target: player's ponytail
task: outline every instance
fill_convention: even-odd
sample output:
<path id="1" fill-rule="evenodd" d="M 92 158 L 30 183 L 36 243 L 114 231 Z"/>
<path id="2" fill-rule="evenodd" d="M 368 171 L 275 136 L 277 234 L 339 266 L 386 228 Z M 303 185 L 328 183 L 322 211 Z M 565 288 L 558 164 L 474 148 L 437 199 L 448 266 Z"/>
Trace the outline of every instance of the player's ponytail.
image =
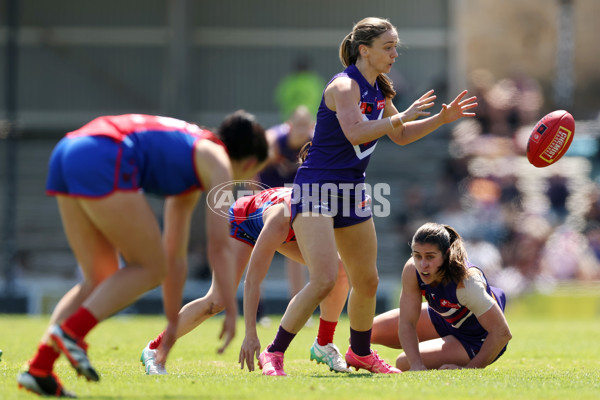
<path id="1" fill-rule="evenodd" d="M 353 37 L 353 32 L 349 32 L 342 41 L 339 51 L 339 57 L 342 64 L 345 67 L 355 64 L 358 56 L 358 50 L 356 45 L 355 47 L 352 39 Z"/>
<path id="2" fill-rule="evenodd" d="M 467 254 L 462 237 L 458 233 L 455 229 L 448 225 L 444 225 L 445 230 L 448 232 L 450 241 L 448 256 L 448 261 L 447 278 L 452 281 L 459 282 L 465 277 L 467 267 L 466 266 Z"/>
<path id="3" fill-rule="evenodd" d="M 308 154 L 308 152 L 312 144 L 312 141 L 308 141 L 310 142 L 305 143 L 300 150 L 298 156 L 298 163 L 301 165 L 305 161 Z"/>

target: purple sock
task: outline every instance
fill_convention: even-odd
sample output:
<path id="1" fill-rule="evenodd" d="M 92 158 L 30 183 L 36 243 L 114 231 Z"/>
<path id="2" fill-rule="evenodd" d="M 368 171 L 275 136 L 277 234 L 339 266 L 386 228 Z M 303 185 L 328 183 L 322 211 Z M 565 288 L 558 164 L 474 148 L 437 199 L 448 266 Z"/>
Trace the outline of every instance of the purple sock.
<path id="1" fill-rule="evenodd" d="M 266 348 L 268 352 L 280 352 L 284 353 L 296 335 L 292 333 L 288 332 L 280 325 L 278 331 L 272 344 Z"/>
<path id="2" fill-rule="evenodd" d="M 370 329 L 367 331 L 357 331 L 351 328 L 350 329 L 350 345 L 354 353 L 359 356 L 366 356 L 371 354 L 370 344 L 371 340 L 371 334 L 372 330 Z"/>

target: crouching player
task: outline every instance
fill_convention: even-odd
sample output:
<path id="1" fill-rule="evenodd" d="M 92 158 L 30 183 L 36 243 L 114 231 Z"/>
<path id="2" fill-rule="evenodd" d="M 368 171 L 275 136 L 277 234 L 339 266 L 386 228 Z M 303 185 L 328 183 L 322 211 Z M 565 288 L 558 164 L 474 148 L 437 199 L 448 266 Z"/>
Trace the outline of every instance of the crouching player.
<path id="1" fill-rule="evenodd" d="M 230 207 L 229 216 L 231 231 L 232 242 L 231 246 L 237 266 L 235 280 L 236 288 L 248 264 L 244 294 L 244 315 L 246 327 L 246 335 L 240 353 L 239 361 L 242 367 L 246 364 L 250 372 L 254 370 L 253 354 L 260 355 L 260 344 L 256 331 L 256 317 L 260 293 L 260 286 L 266 275 L 276 251 L 300 263 L 304 263 L 290 225 L 289 207 L 291 198 L 291 188 L 272 188 L 251 196 L 246 196 L 239 199 Z M 318 335 L 311 349 L 311 359 L 328 365 L 331 370 L 342 372 L 349 372 L 345 362 L 339 351 L 333 342 L 333 338 L 338 319 L 344 307 L 348 291 L 348 284 L 342 263 L 339 260 L 339 273 L 337 283 L 329 295 L 321 304 L 321 316 Z M 206 320 L 224 309 L 221 297 L 213 279 L 213 283 L 206 295 L 183 306 L 179 313 L 179 320 L 177 338 L 186 334 Z M 147 374 L 167 374 L 164 365 L 157 364 L 155 357 L 155 349 L 160 345 L 162 333 L 146 346 L 142 353 L 141 359 Z"/>
<path id="2" fill-rule="evenodd" d="M 409 370 L 475 368 L 483 368 L 497 360 L 504 352 L 512 336 L 503 312 L 506 301 L 504 292 L 500 289 L 489 285 L 482 271 L 467 261 L 467 255 L 461 236 L 450 226 L 427 222 L 417 230 L 412 241 L 412 257 L 406 262 L 402 275 L 402 289 L 399 308 L 380 315 L 374 319 L 372 343 L 405 350 L 396 359 L 396 367 L 404 371 Z M 428 302 L 422 304 L 423 295 Z"/>

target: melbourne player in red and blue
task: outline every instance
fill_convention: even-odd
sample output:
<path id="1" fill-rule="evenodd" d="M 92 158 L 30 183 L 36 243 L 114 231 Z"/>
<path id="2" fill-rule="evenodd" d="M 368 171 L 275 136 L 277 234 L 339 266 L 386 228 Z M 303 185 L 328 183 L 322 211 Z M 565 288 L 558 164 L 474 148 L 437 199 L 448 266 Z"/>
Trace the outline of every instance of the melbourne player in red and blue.
<path id="1" fill-rule="evenodd" d="M 253 246 L 255 245 L 258 238 L 265 225 L 265 221 L 264 216 L 267 209 L 275 205 L 280 204 L 285 208 L 281 210 L 289 216 L 289 211 L 292 188 L 277 187 L 275 188 L 267 189 L 255 195 L 242 197 L 235 202 L 229 209 L 229 220 L 231 228 L 230 233 L 231 237 Z M 287 243 L 295 240 L 295 234 L 290 224 L 287 235 L 282 243 Z"/>
<path id="2" fill-rule="evenodd" d="M 56 197 L 68 242 L 82 271 L 83 281 L 75 286 L 60 300 L 51 317 L 49 328 L 42 338 L 38 351 L 30 361 L 28 370 L 18 375 L 19 386 L 42 395 L 71 397 L 53 372 L 54 363 L 62 352 L 79 374 L 92 381 L 99 381 L 99 375 L 88 360 L 84 338 L 96 324 L 135 301 L 140 295 L 162 283 L 164 308 L 168 323 L 162 346 L 155 362 L 164 364 L 170 349 L 175 342 L 179 311 L 187 269 L 187 255 L 191 217 L 202 191 L 233 180 L 252 177 L 267 156 L 267 145 L 264 131 L 252 115 L 240 110 L 227 116 L 216 135 L 195 125 L 171 118 L 137 114 L 99 117 L 77 130 L 69 133 L 56 146 L 51 156 L 46 189 L 48 194 Z M 220 216 L 207 211 L 208 257 L 222 292 L 227 313 L 223 328 L 226 346 L 234 336 L 237 311 L 235 295 L 228 273 L 233 267 L 229 254 L 228 223 Z M 158 195 L 165 198 L 162 230 L 144 194 Z M 119 255 L 124 259 L 126 266 L 120 269 Z"/>
<path id="3" fill-rule="evenodd" d="M 239 198 L 229 208 L 230 237 L 230 256 L 235 261 L 234 276 L 236 289 L 247 267 L 244 294 L 244 317 L 246 325 L 246 334 L 240 355 L 242 366 L 247 362 L 249 368 L 254 369 L 253 356 L 260 354 L 260 344 L 256 330 L 256 318 L 260 296 L 260 287 L 272 263 L 273 257 L 276 251 L 303 264 L 303 259 L 289 222 L 290 218 L 289 208 L 292 189 L 279 187 L 265 190 L 256 194 Z M 338 260 L 338 281 L 335 287 L 321 303 L 321 321 L 317 338 L 325 348 L 338 357 L 331 357 L 327 364 L 330 369 L 340 372 L 348 372 L 341 355 L 333 343 L 335 327 L 344 306 L 348 290 L 348 285 L 341 261 Z M 190 332 L 203 322 L 223 310 L 224 304 L 218 287 L 214 281 L 205 296 L 190 302 L 183 306 L 179 314 L 178 338 Z M 143 357 L 159 346 L 163 339 L 164 332 L 148 343 L 143 352 Z M 146 363 L 146 372 L 151 375 L 168 373 L 164 366 Z"/>

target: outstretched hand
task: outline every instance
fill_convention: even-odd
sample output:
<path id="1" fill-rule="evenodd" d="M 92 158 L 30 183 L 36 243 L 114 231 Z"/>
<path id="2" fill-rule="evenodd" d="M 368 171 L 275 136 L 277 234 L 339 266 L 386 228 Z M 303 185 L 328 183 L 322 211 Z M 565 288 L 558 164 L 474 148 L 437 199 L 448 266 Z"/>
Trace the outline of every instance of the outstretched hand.
<path id="1" fill-rule="evenodd" d="M 465 112 L 478 106 L 477 97 L 473 96 L 463 100 L 463 99 L 467 93 L 467 90 L 463 90 L 454 100 L 448 104 L 443 104 L 440 113 L 443 123 L 449 123 L 459 119 L 463 117 L 474 117 L 476 114 L 473 112 Z"/>
<path id="2" fill-rule="evenodd" d="M 224 341 L 223 345 L 216 351 L 220 354 L 222 354 L 231 342 L 235 335 L 236 328 L 237 314 L 237 310 L 233 311 L 228 310 L 226 313 L 222 329 L 219 335 L 219 339 L 223 339 Z"/>
<path id="3" fill-rule="evenodd" d="M 242 370 L 245 364 L 250 372 L 254 371 L 254 358 L 258 359 L 260 352 L 261 347 L 260 342 L 257 336 L 249 336 L 247 335 L 244 339 L 240 351 L 239 358 L 239 362 Z"/>
<path id="4" fill-rule="evenodd" d="M 412 104 L 409 108 L 404 111 L 403 116 L 403 122 L 407 122 L 412 121 L 422 116 L 428 116 L 432 113 L 423 110 L 425 110 L 430 108 L 434 105 L 434 101 L 437 96 L 433 94 L 434 90 L 432 89 L 424 94 Z"/>

